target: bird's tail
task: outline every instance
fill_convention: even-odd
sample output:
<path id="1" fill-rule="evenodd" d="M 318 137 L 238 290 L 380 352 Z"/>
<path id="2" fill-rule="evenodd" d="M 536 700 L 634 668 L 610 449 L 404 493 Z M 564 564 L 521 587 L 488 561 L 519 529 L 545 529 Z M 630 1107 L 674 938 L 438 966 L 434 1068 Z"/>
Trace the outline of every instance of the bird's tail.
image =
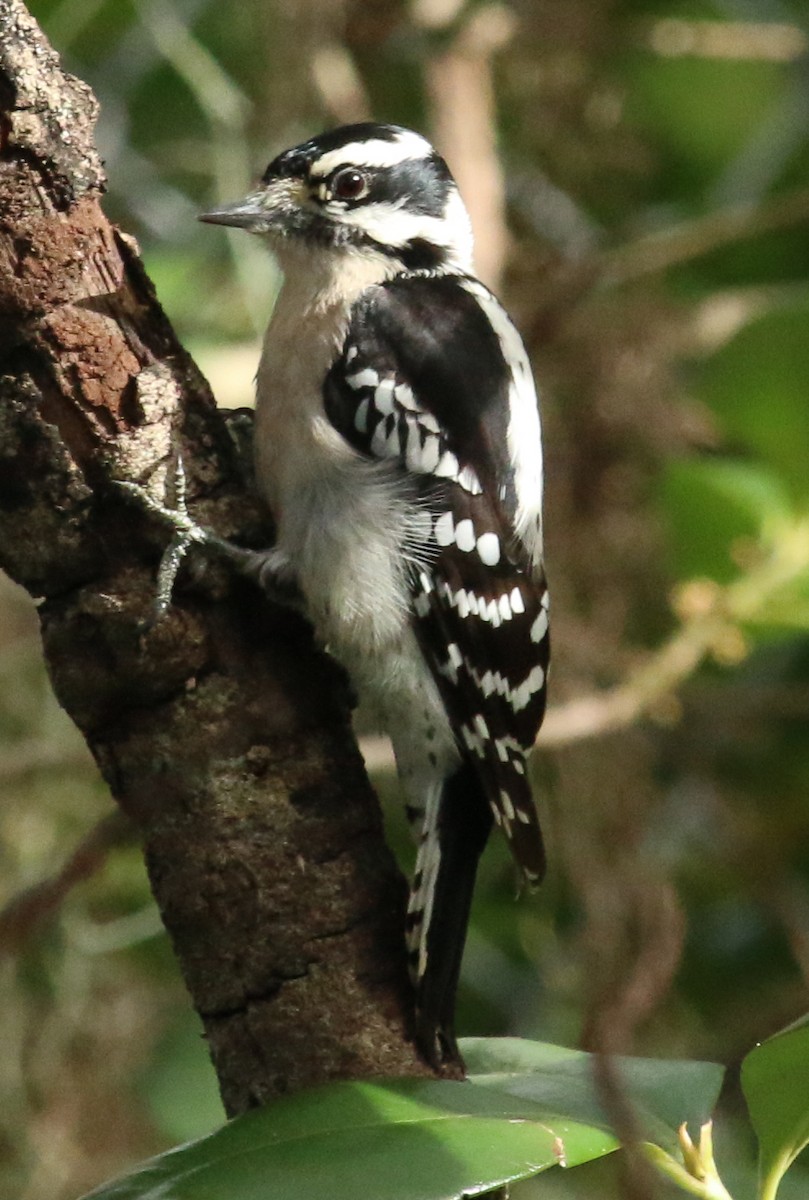
<path id="1" fill-rule="evenodd" d="M 427 798 L 407 918 L 409 962 L 416 991 L 416 1037 L 423 1054 L 435 1066 L 459 1058 L 454 1033 L 455 1000 L 478 862 L 492 826 L 492 812 L 477 771 L 464 762 L 435 786 Z"/>

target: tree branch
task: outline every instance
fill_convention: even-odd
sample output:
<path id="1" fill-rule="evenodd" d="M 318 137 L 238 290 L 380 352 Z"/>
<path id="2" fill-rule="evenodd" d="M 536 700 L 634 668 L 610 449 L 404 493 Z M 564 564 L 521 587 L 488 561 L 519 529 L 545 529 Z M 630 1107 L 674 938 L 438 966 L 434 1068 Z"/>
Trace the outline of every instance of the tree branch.
<path id="1" fill-rule="evenodd" d="M 428 59 L 425 69 L 425 86 L 430 105 L 434 143 L 449 161 L 460 192 L 466 199 L 475 238 L 476 273 L 494 292 L 499 290 L 508 239 L 505 218 L 505 191 L 502 170 L 496 144 L 496 124 L 492 59 L 514 33 L 515 21 L 510 10 L 498 3 L 489 3 L 472 11 L 445 48 Z M 440 17 L 429 5 L 415 4 L 414 17 L 422 26 L 435 29 Z"/>
<path id="2" fill-rule="evenodd" d="M 409 998 L 402 937 L 404 885 L 383 839 L 381 817 L 351 732 L 347 690 L 339 669 L 315 649 L 306 623 L 271 606 L 251 586 L 214 567 L 190 581 L 164 622 L 150 626 L 155 564 L 166 535 L 111 487 L 111 478 L 139 480 L 163 494 L 175 445 L 182 449 L 195 514 L 219 533 L 258 546 L 270 542 L 265 519 L 242 486 L 226 430 L 204 382 L 159 307 L 131 240 L 109 225 L 99 207 L 104 180 L 92 137 L 97 105 L 87 86 L 66 74 L 20 0 L 0 0 L 0 565 L 38 598 L 46 657 L 57 696 L 84 734 L 116 800 L 141 830 L 152 887 L 206 1032 L 227 1110 L 233 1114 L 280 1092 L 335 1077 L 426 1072 L 407 1036 Z"/>
<path id="3" fill-rule="evenodd" d="M 809 189 L 805 187 L 757 201 L 728 206 L 692 220 L 643 236 L 603 253 L 599 260 L 601 285 L 616 287 L 648 275 L 658 274 L 741 241 L 778 230 L 809 222 Z"/>
<path id="4" fill-rule="evenodd" d="M 0 958 L 18 952 L 35 926 L 55 912 L 75 885 L 85 880 L 102 867 L 110 849 L 130 841 L 133 835 L 132 826 L 119 809 L 99 821 L 73 850 L 63 865 L 50 877 L 22 890 L 0 909 Z"/>

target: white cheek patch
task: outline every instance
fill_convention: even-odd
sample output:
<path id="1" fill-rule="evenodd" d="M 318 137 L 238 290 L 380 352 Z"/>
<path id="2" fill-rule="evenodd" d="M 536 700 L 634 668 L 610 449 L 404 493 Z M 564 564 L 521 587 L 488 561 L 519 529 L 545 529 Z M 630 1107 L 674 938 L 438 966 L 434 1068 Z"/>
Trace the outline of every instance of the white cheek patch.
<path id="1" fill-rule="evenodd" d="M 468 215 L 457 190 L 453 188 L 449 193 L 443 215 L 439 217 L 407 210 L 404 200 L 395 203 L 384 201 L 362 204 L 352 209 L 335 212 L 343 224 L 353 226 L 385 246 L 400 248 L 419 240 L 438 246 L 445 252 L 448 262 L 457 269 L 466 272 L 472 269 L 472 235 Z"/>

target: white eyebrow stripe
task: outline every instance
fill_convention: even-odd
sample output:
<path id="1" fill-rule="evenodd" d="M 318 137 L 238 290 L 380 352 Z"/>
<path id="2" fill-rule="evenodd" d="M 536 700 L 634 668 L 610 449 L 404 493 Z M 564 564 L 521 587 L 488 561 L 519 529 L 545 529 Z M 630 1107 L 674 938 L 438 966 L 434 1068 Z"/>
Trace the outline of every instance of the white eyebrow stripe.
<path id="1" fill-rule="evenodd" d="M 431 156 L 434 150 L 428 141 L 419 135 L 410 131 L 406 131 L 396 135 L 396 140 L 392 141 L 379 138 L 361 142 L 348 143 L 342 147 L 324 154 L 312 164 L 309 175 L 313 178 L 321 178 L 340 166 L 355 167 L 383 167 L 395 165 L 409 159 L 419 159 Z"/>

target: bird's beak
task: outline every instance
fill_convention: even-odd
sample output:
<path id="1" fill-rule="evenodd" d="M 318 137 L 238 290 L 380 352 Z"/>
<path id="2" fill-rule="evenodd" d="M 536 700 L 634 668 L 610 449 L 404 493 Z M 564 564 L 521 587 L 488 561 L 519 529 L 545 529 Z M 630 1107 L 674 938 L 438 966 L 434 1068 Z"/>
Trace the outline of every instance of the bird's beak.
<path id="1" fill-rule="evenodd" d="M 203 222 L 241 228 L 258 232 L 265 228 L 273 206 L 268 200 L 267 190 L 263 189 L 249 194 L 242 199 L 199 215 L 198 219 Z"/>
<path id="2" fill-rule="evenodd" d="M 254 233 L 271 233 L 283 231 L 291 215 L 306 202 L 307 190 L 302 181 L 288 178 L 275 178 L 265 182 L 242 199 L 200 215 L 199 220 L 209 223 L 241 228 Z"/>

